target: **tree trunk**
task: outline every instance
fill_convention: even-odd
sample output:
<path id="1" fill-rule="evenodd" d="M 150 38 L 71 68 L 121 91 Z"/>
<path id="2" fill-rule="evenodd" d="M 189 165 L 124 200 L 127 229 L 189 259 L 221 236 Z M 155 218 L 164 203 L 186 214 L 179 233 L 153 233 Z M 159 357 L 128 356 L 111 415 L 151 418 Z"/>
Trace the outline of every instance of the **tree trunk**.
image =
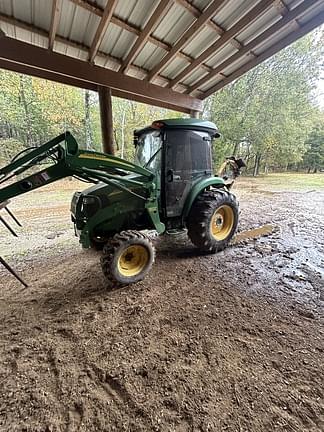
<path id="1" fill-rule="evenodd" d="M 124 132 L 125 124 L 125 111 L 124 109 L 122 114 L 121 131 L 121 158 L 124 158 L 124 154 L 125 138 Z"/>
<path id="2" fill-rule="evenodd" d="M 90 91 L 86 89 L 85 92 L 84 98 L 85 108 L 85 129 L 86 145 L 86 149 L 89 150 L 92 148 L 93 142 L 92 131 L 91 126 L 91 122 L 90 101 Z"/>
<path id="3" fill-rule="evenodd" d="M 261 158 L 261 154 L 257 153 L 255 157 L 255 163 L 254 167 L 253 174 L 254 177 L 258 175 L 259 173 L 260 164 Z"/>
<path id="4" fill-rule="evenodd" d="M 26 78 L 24 75 L 20 75 L 20 90 L 19 88 L 20 99 L 22 103 L 25 115 L 26 123 L 26 142 L 27 146 L 30 146 L 32 142 L 32 129 L 30 112 L 26 97 L 25 88 Z"/>
<path id="5" fill-rule="evenodd" d="M 119 150 L 119 143 L 118 139 L 117 132 L 116 128 L 114 128 L 114 139 L 115 145 L 117 150 Z"/>
<path id="6" fill-rule="evenodd" d="M 237 155 L 238 147 L 239 147 L 239 143 L 237 141 L 234 145 L 234 146 L 233 150 L 232 155 L 235 156 Z"/>

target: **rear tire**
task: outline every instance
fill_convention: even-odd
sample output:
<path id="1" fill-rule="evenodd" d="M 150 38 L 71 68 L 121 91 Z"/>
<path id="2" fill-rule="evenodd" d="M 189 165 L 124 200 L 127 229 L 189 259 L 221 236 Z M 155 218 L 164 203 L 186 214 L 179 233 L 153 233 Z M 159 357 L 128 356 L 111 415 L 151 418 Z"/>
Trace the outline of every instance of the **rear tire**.
<path id="1" fill-rule="evenodd" d="M 193 204 L 187 221 L 188 235 L 193 244 L 198 247 L 201 251 L 208 252 L 217 252 L 223 250 L 228 244 L 232 238 L 237 228 L 238 222 L 238 204 L 234 195 L 224 190 L 214 191 L 206 191 L 199 195 Z"/>
<path id="2" fill-rule="evenodd" d="M 153 264 L 155 257 L 155 250 L 149 238 L 145 235 L 137 231 L 129 230 L 117 234 L 109 240 L 103 249 L 103 254 L 101 260 L 101 264 L 102 270 L 107 280 L 109 288 L 128 285 L 142 280 L 150 270 Z"/>

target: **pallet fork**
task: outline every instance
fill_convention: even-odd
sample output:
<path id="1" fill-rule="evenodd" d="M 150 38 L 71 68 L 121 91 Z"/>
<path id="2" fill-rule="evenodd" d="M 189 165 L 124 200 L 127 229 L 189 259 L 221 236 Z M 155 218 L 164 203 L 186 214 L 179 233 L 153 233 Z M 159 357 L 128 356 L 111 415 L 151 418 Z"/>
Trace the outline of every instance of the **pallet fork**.
<path id="1" fill-rule="evenodd" d="M 28 286 L 27 284 L 16 272 L 5 260 L 1 255 L 0 257 L 0 264 L 2 264 L 17 280 L 27 288 Z M 0 210 L 4 209 L 19 227 L 23 227 L 19 221 L 13 213 L 8 207 L 9 201 L 4 201 L 6 202 L 0 203 Z M 13 236 L 18 237 L 18 236 L 14 230 L 5 219 L 1 216 L 0 217 L 0 221 L 9 231 Z"/>

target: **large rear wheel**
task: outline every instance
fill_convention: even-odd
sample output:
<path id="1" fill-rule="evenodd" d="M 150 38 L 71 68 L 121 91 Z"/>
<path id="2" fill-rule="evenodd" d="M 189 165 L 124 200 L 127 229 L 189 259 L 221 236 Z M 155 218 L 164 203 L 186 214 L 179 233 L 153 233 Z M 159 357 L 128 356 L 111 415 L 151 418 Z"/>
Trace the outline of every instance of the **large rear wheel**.
<path id="1" fill-rule="evenodd" d="M 138 282 L 144 278 L 150 270 L 154 261 L 155 255 L 155 250 L 149 238 L 140 232 L 131 230 L 132 231 L 123 231 L 117 234 L 107 242 L 103 249 L 103 254 L 101 260 L 101 264 L 103 272 L 108 282 L 109 287 L 126 285 Z"/>
<path id="2" fill-rule="evenodd" d="M 210 252 L 216 252 L 224 249 L 228 244 L 236 231 L 238 223 L 238 204 L 234 195 L 224 190 L 220 191 L 213 191 L 206 191 L 199 195 L 193 204 L 187 221 L 188 235 L 193 244 L 203 251 Z"/>

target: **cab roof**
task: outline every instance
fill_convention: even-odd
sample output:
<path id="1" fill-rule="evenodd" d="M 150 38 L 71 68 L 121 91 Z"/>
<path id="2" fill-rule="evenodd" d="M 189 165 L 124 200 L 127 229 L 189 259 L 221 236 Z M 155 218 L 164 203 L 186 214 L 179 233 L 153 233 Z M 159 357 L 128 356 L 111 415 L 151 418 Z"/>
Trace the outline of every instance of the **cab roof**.
<path id="1" fill-rule="evenodd" d="M 180 129 L 191 130 L 204 131 L 209 133 L 212 137 L 216 138 L 220 137 L 220 133 L 216 125 L 212 122 L 205 120 L 198 119 L 194 118 L 174 118 L 172 119 L 166 119 L 154 121 L 151 125 L 142 129 L 135 130 L 134 134 L 138 136 L 144 133 L 147 133 L 154 130 L 163 129 Z"/>

